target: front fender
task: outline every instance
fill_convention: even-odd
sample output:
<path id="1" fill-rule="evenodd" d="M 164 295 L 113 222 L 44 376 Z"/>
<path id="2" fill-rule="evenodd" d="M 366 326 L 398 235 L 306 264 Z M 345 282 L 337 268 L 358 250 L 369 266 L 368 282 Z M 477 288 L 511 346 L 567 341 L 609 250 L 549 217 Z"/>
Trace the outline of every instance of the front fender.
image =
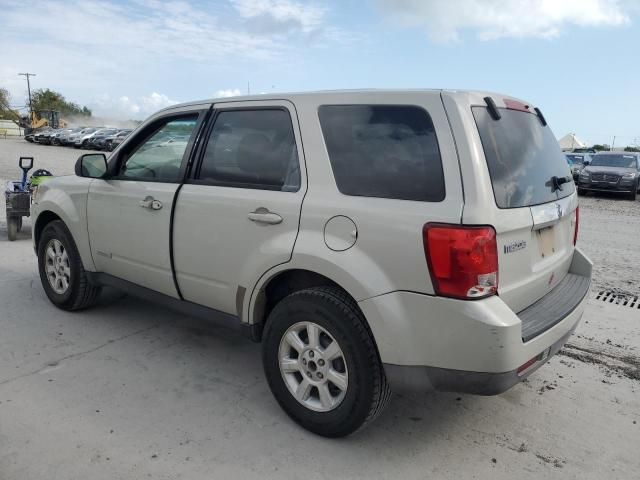
<path id="1" fill-rule="evenodd" d="M 91 253 L 87 225 L 87 198 L 91 179 L 72 176 L 58 177 L 45 182 L 39 186 L 36 198 L 31 207 L 31 216 L 33 225 L 32 236 L 34 247 L 37 252 L 37 234 L 44 226 L 40 222 L 48 221 L 53 214 L 61 219 L 69 230 L 75 242 L 85 270 L 92 271 L 96 270 Z"/>

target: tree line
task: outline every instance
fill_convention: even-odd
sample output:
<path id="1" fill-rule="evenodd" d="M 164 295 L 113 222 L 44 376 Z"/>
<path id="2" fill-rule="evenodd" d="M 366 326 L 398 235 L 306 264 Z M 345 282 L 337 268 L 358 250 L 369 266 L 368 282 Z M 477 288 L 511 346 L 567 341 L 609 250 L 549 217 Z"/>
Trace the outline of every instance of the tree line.
<path id="1" fill-rule="evenodd" d="M 68 101 L 61 93 L 45 88 L 43 89 L 38 89 L 32 92 L 32 108 L 35 112 L 48 110 L 59 111 L 62 117 L 80 116 L 81 117 L 91 117 L 92 111 L 87 107 L 74 102 Z M 9 92 L 5 89 L 0 87 L 0 118 L 9 119 L 14 120 L 17 112 L 11 109 Z M 28 110 L 28 104 L 25 109 Z"/>

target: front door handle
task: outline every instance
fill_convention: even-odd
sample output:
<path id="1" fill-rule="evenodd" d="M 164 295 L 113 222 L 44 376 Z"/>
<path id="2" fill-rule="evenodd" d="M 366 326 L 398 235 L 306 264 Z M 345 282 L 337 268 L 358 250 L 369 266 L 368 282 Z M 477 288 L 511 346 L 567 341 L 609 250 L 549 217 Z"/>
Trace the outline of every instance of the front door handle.
<path id="1" fill-rule="evenodd" d="M 271 212 L 267 209 L 263 207 L 261 207 L 248 214 L 248 219 L 254 222 L 272 225 L 279 224 L 283 221 L 283 218 L 279 215 L 277 213 Z"/>
<path id="2" fill-rule="evenodd" d="M 158 210 L 162 209 L 163 205 L 160 201 L 155 199 L 151 196 L 148 196 L 144 198 L 146 199 L 140 201 L 139 204 L 140 207 L 145 208 L 152 210 Z"/>

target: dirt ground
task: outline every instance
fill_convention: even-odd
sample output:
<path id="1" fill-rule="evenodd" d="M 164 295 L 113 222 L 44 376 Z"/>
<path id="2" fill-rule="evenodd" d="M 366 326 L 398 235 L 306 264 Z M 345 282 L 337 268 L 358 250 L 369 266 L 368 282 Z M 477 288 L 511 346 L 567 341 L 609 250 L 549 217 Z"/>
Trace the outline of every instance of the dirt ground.
<path id="1" fill-rule="evenodd" d="M 261 371 L 260 347 L 233 333 L 111 290 L 96 308 L 80 313 L 68 313 L 55 309 L 46 299 L 38 277 L 28 221 L 19 241 L 8 243 L 3 210 L 0 216 L 0 480 L 280 478 L 368 478 L 625 479 L 638 478 L 640 462 L 640 307 L 601 301 L 598 294 L 605 290 L 638 295 L 640 202 L 591 196 L 581 198 L 581 230 L 579 244 L 596 263 L 591 297 L 582 324 L 563 351 L 523 383 L 496 398 L 446 394 L 396 396 L 383 416 L 363 432 L 342 440 L 327 440 L 310 434 L 292 423 L 273 400 Z M 79 150 L 32 145 L 22 141 L 0 139 L 0 181 L 18 176 L 17 155 L 34 154 L 37 168 L 47 168 L 57 174 L 71 173 Z"/>

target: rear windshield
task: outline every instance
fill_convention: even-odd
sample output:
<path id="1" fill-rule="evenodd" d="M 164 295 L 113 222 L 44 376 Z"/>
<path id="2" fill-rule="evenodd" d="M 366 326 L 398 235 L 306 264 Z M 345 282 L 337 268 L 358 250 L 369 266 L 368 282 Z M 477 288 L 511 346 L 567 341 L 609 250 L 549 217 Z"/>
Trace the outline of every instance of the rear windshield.
<path id="1" fill-rule="evenodd" d="M 442 201 L 446 195 L 442 163 L 433 123 L 427 111 L 416 106 L 372 105 L 326 105 L 319 108 L 319 116 L 322 130 L 337 186 L 340 192 L 347 195 L 435 202 Z"/>
<path id="2" fill-rule="evenodd" d="M 575 190 L 573 182 L 569 181 L 571 173 L 565 157 L 561 151 L 558 142 L 548 126 L 543 126 L 539 118 L 534 114 L 516 110 L 500 109 L 501 119 L 495 120 L 491 117 L 486 107 L 473 107 L 472 111 L 479 131 L 492 183 L 496 203 L 499 208 L 516 208 L 536 205 L 553 201 L 571 195 Z M 566 182 L 558 190 L 552 177 L 565 178 Z"/>
<path id="3" fill-rule="evenodd" d="M 612 167 L 633 168 L 637 168 L 637 163 L 635 155 L 613 154 L 599 154 L 594 156 L 590 166 L 608 166 Z"/>

